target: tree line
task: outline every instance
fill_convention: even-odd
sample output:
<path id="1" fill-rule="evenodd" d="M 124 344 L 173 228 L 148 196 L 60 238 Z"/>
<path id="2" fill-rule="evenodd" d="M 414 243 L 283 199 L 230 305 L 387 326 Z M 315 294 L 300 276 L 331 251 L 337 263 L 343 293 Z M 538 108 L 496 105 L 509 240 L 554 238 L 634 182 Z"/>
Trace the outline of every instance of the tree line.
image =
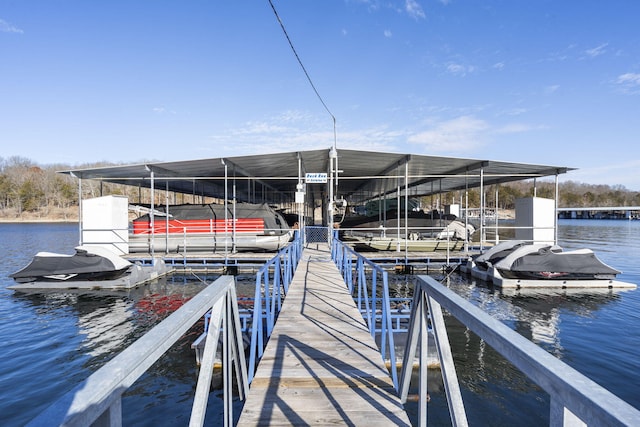
<path id="1" fill-rule="evenodd" d="M 5 159 L 0 157 L 0 216 L 19 218 L 28 213 L 35 213 L 44 218 L 55 212 L 77 210 L 78 198 L 78 186 L 77 179 L 57 171 L 73 169 L 70 165 L 58 164 L 41 166 L 28 159 L 21 157 L 12 157 Z M 619 206 L 640 206 L 640 192 L 629 190 L 620 185 L 587 184 L 571 181 L 559 183 L 558 207 Z M 515 209 L 515 199 L 536 195 L 540 197 L 553 198 L 555 193 L 555 183 L 538 180 L 534 188 L 532 181 L 528 180 L 485 187 L 485 206 L 492 207 L 496 206 L 500 209 Z M 150 190 L 129 186 L 105 183 L 89 180 L 83 180 L 82 190 L 84 198 L 96 197 L 102 194 L 124 195 L 134 202 L 147 203 L 150 199 Z M 442 204 L 460 202 L 461 197 L 468 201 L 470 207 L 480 207 L 480 194 L 478 188 L 469 190 L 463 197 L 459 191 L 441 195 Z M 72 167 L 78 169 L 114 165 L 106 163 L 94 163 Z M 156 200 L 160 200 L 161 191 L 158 191 Z"/>

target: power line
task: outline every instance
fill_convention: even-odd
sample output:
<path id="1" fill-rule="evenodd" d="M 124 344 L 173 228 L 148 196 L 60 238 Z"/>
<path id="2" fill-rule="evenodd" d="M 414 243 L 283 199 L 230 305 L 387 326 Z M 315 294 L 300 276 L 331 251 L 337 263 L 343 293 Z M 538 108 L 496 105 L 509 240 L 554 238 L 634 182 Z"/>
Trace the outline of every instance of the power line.
<path id="1" fill-rule="evenodd" d="M 334 140 L 334 148 L 336 148 L 337 141 L 336 130 L 336 121 L 335 117 L 331 112 L 316 88 L 312 80 L 293 45 L 293 44 L 279 15 L 272 1 L 273 0 L 269 0 L 269 3 L 291 48 L 308 81 L 313 90 L 323 106 L 328 113 L 331 117 L 333 122 Z"/>

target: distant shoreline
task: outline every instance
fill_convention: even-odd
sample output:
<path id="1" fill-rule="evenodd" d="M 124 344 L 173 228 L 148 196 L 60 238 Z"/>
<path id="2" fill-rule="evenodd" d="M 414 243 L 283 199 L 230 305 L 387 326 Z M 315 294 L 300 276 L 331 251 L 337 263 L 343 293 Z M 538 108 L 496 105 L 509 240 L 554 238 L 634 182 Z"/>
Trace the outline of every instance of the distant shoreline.
<path id="1" fill-rule="evenodd" d="M 0 210 L 0 223 L 78 223 L 78 210 L 77 206 L 62 208 L 50 207 L 46 209 L 41 209 L 33 211 L 25 211 L 19 212 L 14 209 L 6 209 Z"/>
<path id="2" fill-rule="evenodd" d="M 0 218 L 0 224 L 18 224 L 41 223 L 66 223 L 73 224 L 73 223 L 77 224 L 79 220 L 75 219 L 71 219 L 67 220 L 63 219 L 16 219 Z"/>

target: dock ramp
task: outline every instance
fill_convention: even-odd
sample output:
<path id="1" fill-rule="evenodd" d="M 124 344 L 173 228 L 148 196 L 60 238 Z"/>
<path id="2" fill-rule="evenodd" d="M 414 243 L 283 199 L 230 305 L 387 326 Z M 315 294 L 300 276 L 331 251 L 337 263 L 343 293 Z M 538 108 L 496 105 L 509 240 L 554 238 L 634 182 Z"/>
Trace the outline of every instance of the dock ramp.
<path id="1" fill-rule="evenodd" d="M 379 351 L 336 266 L 331 260 L 328 245 L 313 245 L 316 249 L 306 248 L 294 276 L 276 324 L 252 382 L 238 425 L 246 426 L 269 425 L 331 425 L 336 424 L 378 426 L 410 426 L 410 422 L 397 394 Z"/>

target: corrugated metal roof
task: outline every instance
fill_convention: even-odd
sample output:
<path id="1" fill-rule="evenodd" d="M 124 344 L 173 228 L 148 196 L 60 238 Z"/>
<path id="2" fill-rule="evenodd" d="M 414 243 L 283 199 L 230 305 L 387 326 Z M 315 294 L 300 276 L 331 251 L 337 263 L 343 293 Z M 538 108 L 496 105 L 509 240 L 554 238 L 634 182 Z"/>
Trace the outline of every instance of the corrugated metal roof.
<path id="1" fill-rule="evenodd" d="M 329 172 L 330 149 L 316 150 L 170 162 L 159 162 L 62 171 L 82 179 L 96 179 L 108 182 L 149 188 L 151 184 L 151 171 L 153 171 L 155 188 L 190 194 L 222 198 L 224 194 L 225 164 L 229 180 L 235 179 L 236 198 L 245 201 L 255 200 L 258 193 L 264 201 L 284 202 L 293 200 L 300 171 L 302 178 L 308 172 Z M 339 176 L 336 195 L 357 202 L 382 194 L 393 195 L 398 187 L 405 188 L 405 179 L 411 195 L 422 196 L 480 186 L 481 178 L 485 185 L 549 176 L 565 173 L 573 168 L 561 166 L 538 165 L 498 161 L 339 149 L 337 151 Z M 326 185 L 310 184 L 306 190 L 317 195 L 326 190 Z"/>

